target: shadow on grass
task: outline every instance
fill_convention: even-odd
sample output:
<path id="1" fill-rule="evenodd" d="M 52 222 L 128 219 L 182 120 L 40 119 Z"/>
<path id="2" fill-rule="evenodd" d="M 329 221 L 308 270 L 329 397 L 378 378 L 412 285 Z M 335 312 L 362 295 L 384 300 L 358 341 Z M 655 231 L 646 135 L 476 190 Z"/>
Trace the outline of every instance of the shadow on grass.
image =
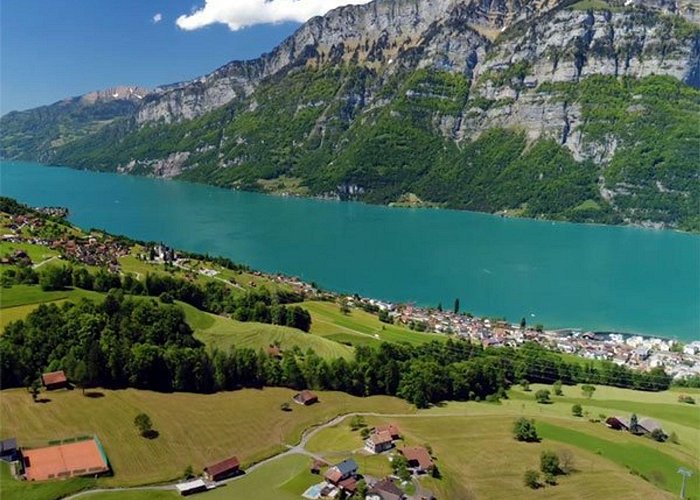
<path id="1" fill-rule="evenodd" d="M 86 397 L 94 399 L 102 398 L 106 395 L 104 393 L 97 391 L 89 391 L 84 394 L 85 398 Z"/>
<path id="2" fill-rule="evenodd" d="M 149 430 L 142 433 L 143 437 L 150 440 L 155 439 L 159 437 L 159 432 L 156 430 Z"/>

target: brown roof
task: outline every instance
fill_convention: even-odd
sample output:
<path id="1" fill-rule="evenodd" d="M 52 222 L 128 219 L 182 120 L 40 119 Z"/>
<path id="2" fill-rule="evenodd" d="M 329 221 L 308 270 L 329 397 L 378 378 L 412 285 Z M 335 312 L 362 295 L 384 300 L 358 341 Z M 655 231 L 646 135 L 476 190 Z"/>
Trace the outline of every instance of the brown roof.
<path id="1" fill-rule="evenodd" d="M 385 425 L 376 426 L 375 428 L 375 432 L 377 433 L 384 432 L 384 431 L 389 432 L 392 436 L 392 437 L 396 436 L 400 436 L 400 431 L 398 427 L 394 424 L 387 424 Z"/>
<path id="2" fill-rule="evenodd" d="M 67 379 L 64 371 L 60 370 L 59 371 L 51 372 L 42 374 L 42 380 L 45 385 L 51 385 L 55 384 L 66 383 Z"/>
<path id="3" fill-rule="evenodd" d="M 318 398 L 316 394 L 311 391 L 307 390 L 303 390 L 297 394 L 294 398 L 297 400 L 305 403 L 310 401 L 317 400 Z"/>
<path id="4" fill-rule="evenodd" d="M 357 486 L 357 481 L 355 478 L 351 477 L 343 480 L 338 483 L 338 486 L 343 489 L 347 490 L 349 492 L 353 492 L 356 490 Z"/>
<path id="5" fill-rule="evenodd" d="M 206 467 L 204 469 L 209 475 L 214 476 L 234 470 L 240 467 L 240 462 L 238 458 L 234 456 L 222 461 Z"/>
<path id="6" fill-rule="evenodd" d="M 392 480 L 387 478 L 380 481 L 375 484 L 369 489 L 369 493 L 382 493 L 391 495 L 396 498 L 402 498 L 403 494 L 402 490 L 396 486 Z"/>
<path id="7" fill-rule="evenodd" d="M 324 477 L 330 482 L 333 483 L 337 483 L 342 477 L 342 472 L 340 471 L 336 468 L 330 468 L 326 473 Z"/>
<path id="8" fill-rule="evenodd" d="M 425 470 L 429 469 L 433 467 L 433 461 L 428 452 L 424 447 L 404 447 L 400 451 L 405 457 L 409 462 L 416 462 L 420 468 Z"/>
<path id="9" fill-rule="evenodd" d="M 376 445 L 380 444 L 389 443 L 393 441 L 392 435 L 387 431 L 382 431 L 378 432 L 375 432 L 370 438 L 372 442 Z"/>
<path id="10" fill-rule="evenodd" d="M 280 347 L 275 345 L 269 345 L 267 349 L 267 354 L 272 357 L 281 357 L 282 353 Z"/>

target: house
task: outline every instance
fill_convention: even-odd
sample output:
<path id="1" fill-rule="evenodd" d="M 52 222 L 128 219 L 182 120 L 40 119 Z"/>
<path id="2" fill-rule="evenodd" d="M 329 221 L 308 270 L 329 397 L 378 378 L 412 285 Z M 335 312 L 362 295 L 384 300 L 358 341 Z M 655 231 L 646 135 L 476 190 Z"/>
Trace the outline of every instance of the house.
<path id="1" fill-rule="evenodd" d="M 393 440 L 400 439 L 401 436 L 399 428 L 393 424 L 387 424 L 385 425 L 381 425 L 374 428 L 375 433 L 385 432 L 389 432 Z"/>
<path id="2" fill-rule="evenodd" d="M 352 459 L 348 459 L 328 469 L 324 477 L 329 482 L 337 486 L 343 480 L 356 475 L 358 471 L 358 464 Z"/>
<path id="3" fill-rule="evenodd" d="M 367 491 L 366 500 L 402 500 L 406 498 L 402 490 L 396 486 L 392 480 L 387 478 L 376 483 Z"/>
<path id="4" fill-rule="evenodd" d="M 365 449 L 372 453 L 380 453 L 390 449 L 394 446 L 392 435 L 387 431 L 375 432 L 370 435 L 370 436 L 365 442 Z"/>
<path id="5" fill-rule="evenodd" d="M 201 478 L 177 484 L 175 487 L 181 496 L 186 496 L 197 493 L 202 492 L 208 490 L 207 485 Z"/>
<path id="6" fill-rule="evenodd" d="M 67 388 L 69 385 L 68 380 L 65 374 L 62 370 L 51 372 L 42 374 L 41 379 L 42 379 L 42 383 L 47 390 L 54 390 L 62 388 Z"/>
<path id="7" fill-rule="evenodd" d="M 0 441 L 0 460 L 11 462 L 18 459 L 18 454 L 17 443 L 15 438 L 11 438 Z"/>
<path id="8" fill-rule="evenodd" d="M 628 431 L 630 426 L 630 423 L 628 418 L 620 416 L 611 416 L 606 419 L 606 425 L 610 428 L 617 430 L 621 430 Z"/>
<path id="9" fill-rule="evenodd" d="M 660 423 L 655 420 L 648 418 L 643 418 L 638 421 L 637 432 L 643 434 L 650 434 L 655 431 L 661 431 L 663 434 L 663 429 L 660 424 Z"/>
<path id="10" fill-rule="evenodd" d="M 307 390 L 303 390 L 297 394 L 293 398 L 294 402 L 303 405 L 307 406 L 318 402 L 318 396 L 311 391 Z"/>
<path id="11" fill-rule="evenodd" d="M 234 456 L 227 459 L 204 468 L 204 478 L 210 481 L 218 481 L 235 476 L 241 473 L 240 466 L 240 462 L 238 458 Z"/>
<path id="12" fill-rule="evenodd" d="M 338 482 L 337 484 L 338 488 L 344 491 L 348 494 L 348 497 L 352 496 L 356 492 L 357 488 L 357 479 L 352 476 Z"/>
<path id="13" fill-rule="evenodd" d="M 407 459 L 409 468 L 413 469 L 418 474 L 424 473 L 429 471 L 434 468 L 434 463 L 429 453 L 426 448 L 418 446 L 414 447 L 405 447 L 399 450 L 404 456 Z"/>
<path id="14" fill-rule="evenodd" d="M 267 347 L 266 351 L 268 356 L 277 359 L 281 359 L 282 357 L 282 352 L 280 347 L 276 345 L 272 344 Z"/>

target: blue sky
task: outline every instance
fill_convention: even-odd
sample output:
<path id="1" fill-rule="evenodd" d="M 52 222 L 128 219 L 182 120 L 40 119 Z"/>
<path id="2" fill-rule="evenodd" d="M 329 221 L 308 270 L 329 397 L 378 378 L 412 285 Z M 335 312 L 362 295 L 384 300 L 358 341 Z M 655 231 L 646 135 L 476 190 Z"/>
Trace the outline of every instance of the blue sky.
<path id="1" fill-rule="evenodd" d="M 0 113 L 52 103 L 63 98 L 117 85 L 135 85 L 152 86 L 189 79 L 204 74 L 233 59 L 249 59 L 271 49 L 298 27 L 299 21 L 289 16 L 271 17 L 275 24 L 253 18 L 238 24 L 225 24 L 241 16 L 233 3 L 244 4 L 251 0 L 226 0 L 230 3 L 216 10 L 215 0 L 171 0 L 0 0 Z M 177 17 L 190 15 L 196 10 L 200 13 L 182 20 L 189 22 L 186 30 L 176 24 Z M 155 14 L 160 14 L 161 20 L 154 22 Z"/>

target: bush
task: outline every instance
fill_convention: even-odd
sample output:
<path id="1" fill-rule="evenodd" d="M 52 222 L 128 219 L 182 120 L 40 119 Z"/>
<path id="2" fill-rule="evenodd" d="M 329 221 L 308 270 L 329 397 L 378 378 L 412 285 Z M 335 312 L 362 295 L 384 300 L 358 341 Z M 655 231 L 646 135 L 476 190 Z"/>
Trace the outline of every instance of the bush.
<path id="1" fill-rule="evenodd" d="M 545 389 L 541 389 L 543 390 L 538 390 L 535 394 L 535 398 L 538 404 L 547 404 L 551 403 L 550 395 L 550 391 Z"/>
<path id="2" fill-rule="evenodd" d="M 569 474 L 575 470 L 575 465 L 573 452 L 569 449 L 563 449 L 558 452 L 559 462 L 559 468 L 563 474 Z"/>
<path id="3" fill-rule="evenodd" d="M 514 438 L 519 441 L 528 442 L 539 442 L 540 438 L 539 437 L 533 420 L 530 420 L 522 417 L 515 421 L 513 429 Z"/>
<path id="4" fill-rule="evenodd" d="M 549 485 L 551 485 L 553 486 L 557 484 L 556 477 L 552 474 L 547 473 L 547 474 L 544 475 L 544 482 Z"/>
<path id="5" fill-rule="evenodd" d="M 142 437 L 151 438 L 157 435 L 153 429 L 153 425 L 151 420 L 149 416 L 145 413 L 141 413 L 136 416 L 134 420 L 134 424 L 137 428 Z"/>
<path id="6" fill-rule="evenodd" d="M 540 458 L 540 470 L 545 474 L 556 475 L 561 473 L 559 458 L 554 452 L 550 451 L 542 451 Z"/>
<path id="7" fill-rule="evenodd" d="M 357 415 L 351 418 L 350 422 L 350 426 L 353 432 L 354 431 L 366 427 L 366 423 L 364 417 Z"/>
<path id="8" fill-rule="evenodd" d="M 532 489 L 536 489 L 541 486 L 539 480 L 540 475 L 537 471 L 529 469 L 530 470 L 525 471 L 524 478 L 524 485 Z"/>
<path id="9" fill-rule="evenodd" d="M 555 396 L 563 396 L 562 386 L 562 382 L 561 380 L 557 380 L 553 385 L 553 392 Z"/>
<path id="10" fill-rule="evenodd" d="M 655 429 L 651 432 L 650 437 L 654 440 L 658 442 L 665 442 L 668 438 L 668 437 L 663 431 L 663 430 L 656 428 L 658 429 Z"/>
<path id="11" fill-rule="evenodd" d="M 579 404 L 573 404 L 572 407 L 571 411 L 573 416 L 578 417 L 582 417 L 583 415 L 583 409 L 581 405 Z"/>

